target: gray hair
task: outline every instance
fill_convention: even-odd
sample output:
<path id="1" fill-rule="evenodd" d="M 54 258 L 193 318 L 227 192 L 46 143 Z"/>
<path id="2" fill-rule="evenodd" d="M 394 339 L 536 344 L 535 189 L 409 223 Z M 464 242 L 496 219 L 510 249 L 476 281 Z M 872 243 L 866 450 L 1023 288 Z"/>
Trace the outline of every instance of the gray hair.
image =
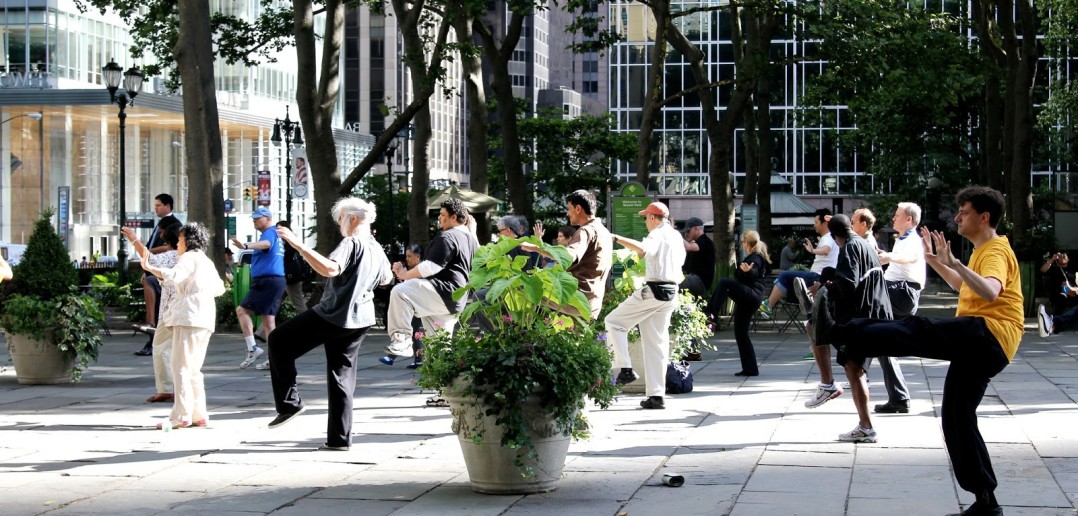
<path id="1" fill-rule="evenodd" d="M 919 225 L 921 218 L 921 208 L 916 203 L 908 202 L 900 202 L 896 207 L 900 210 L 907 216 L 911 217 L 913 224 L 915 227 Z"/>
<path id="2" fill-rule="evenodd" d="M 368 228 L 373 224 L 376 219 L 376 208 L 372 203 L 355 197 L 345 197 L 338 200 L 331 209 L 331 213 L 335 222 L 339 223 L 341 216 L 354 216 L 359 218 L 359 224 L 357 230 L 365 226 Z"/>
<path id="3" fill-rule="evenodd" d="M 525 234 L 526 230 L 526 220 L 524 217 L 516 215 L 505 215 L 498 220 L 497 225 L 498 229 L 506 228 L 513 232 L 515 236 L 519 237 Z"/>

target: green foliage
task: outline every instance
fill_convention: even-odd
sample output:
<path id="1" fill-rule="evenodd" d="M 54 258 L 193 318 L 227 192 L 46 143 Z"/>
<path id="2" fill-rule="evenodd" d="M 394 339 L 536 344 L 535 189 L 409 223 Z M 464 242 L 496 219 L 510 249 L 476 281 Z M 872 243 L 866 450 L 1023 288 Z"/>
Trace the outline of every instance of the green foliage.
<path id="1" fill-rule="evenodd" d="M 1051 92 L 1038 115 L 1037 126 L 1046 136 L 1047 155 L 1054 161 L 1071 164 L 1070 170 L 1074 170 L 1073 165 L 1078 158 L 1078 140 L 1075 136 L 1072 121 L 1078 119 L 1078 84 L 1067 70 L 1073 61 L 1073 57 L 1078 50 L 1078 0 L 1039 0 L 1035 5 L 1047 26 L 1043 40 L 1046 65 L 1053 74 L 1054 82 L 1050 87 Z M 1067 170 L 1065 165 L 1057 168 Z"/>
<path id="2" fill-rule="evenodd" d="M 69 288 L 78 286 L 78 275 L 71 262 L 63 241 L 51 225 L 52 210 L 46 210 L 35 224 L 33 232 L 20 263 L 13 268 L 13 293 L 33 296 L 45 300 L 68 293 Z"/>
<path id="3" fill-rule="evenodd" d="M 239 324 L 237 316 L 235 312 L 235 306 L 233 294 L 233 285 L 226 285 L 225 293 L 215 299 L 217 319 L 216 322 L 218 328 L 238 328 Z"/>
<path id="4" fill-rule="evenodd" d="M 84 12 L 91 7 L 102 13 L 110 11 L 120 16 L 131 27 L 132 55 L 150 55 L 154 59 L 142 69 L 147 76 L 155 76 L 165 72 L 169 73 L 166 84 L 173 92 L 180 87 L 179 69 L 175 64 L 174 50 L 178 41 L 179 11 L 178 2 L 162 0 L 134 1 L 130 0 L 76 0 L 77 7 Z M 212 16 L 210 22 L 217 57 L 229 64 L 240 63 L 249 67 L 274 60 L 272 56 L 294 42 L 293 31 L 293 11 L 290 3 L 278 8 L 273 0 L 259 0 L 260 9 L 259 16 L 254 19 L 216 12 Z"/>
<path id="5" fill-rule="evenodd" d="M 1055 238 L 1054 217 L 1054 207 L 1055 193 L 1050 187 L 1042 186 L 1033 190 L 1033 218 L 1030 238 L 1016 238 L 1013 233 L 1013 223 L 1010 218 L 1005 216 L 997 229 L 999 234 L 1007 236 L 1019 262 L 1035 262 L 1039 265 L 1053 252 L 1059 249 Z"/>
<path id="6" fill-rule="evenodd" d="M 386 175 L 366 175 L 357 185 L 352 194 L 375 204 L 377 216 L 371 229 L 377 234 L 379 241 L 388 244 L 392 242 L 399 242 L 405 245 L 409 243 L 409 227 L 407 213 L 409 198 L 409 193 L 399 191 L 393 192 L 392 211 L 389 195 L 390 186 Z"/>
<path id="7" fill-rule="evenodd" d="M 587 437 L 588 423 L 582 412 L 585 396 L 606 409 L 618 391 L 610 379 L 611 356 L 604 343 L 597 339 L 593 329 L 582 319 L 565 315 L 555 310 L 553 306 L 570 305 L 587 314 L 590 310 L 587 300 L 577 287 L 577 280 L 564 269 L 572 260 L 561 246 L 541 246 L 558 261 L 553 267 L 523 270 L 526 260 L 523 256 L 512 257 L 507 254 L 522 242 L 539 243 L 533 236 L 525 239 L 504 239 L 480 248 L 473 259 L 473 269 L 469 283 L 455 294 L 458 298 L 471 290 L 486 289 L 486 301 L 468 304 L 453 336 L 442 330 L 423 337 L 425 359 L 417 384 L 424 388 L 450 391 L 472 400 L 494 417 L 504 433 L 500 444 L 517 450 L 517 464 L 526 476 L 533 473 L 524 463 L 525 456 L 535 459 L 537 455 L 522 408 L 524 400 L 537 395 L 542 407 L 550 412 L 558 431 L 576 438 Z M 495 330 L 477 334 L 463 323 L 478 311 L 484 312 Z M 485 434 L 480 421 L 476 420 L 469 429 L 475 442 L 481 442 Z"/>
<path id="8" fill-rule="evenodd" d="M 818 108 L 844 104 L 849 106 L 841 125 L 858 128 L 838 135 L 840 145 L 858 150 L 872 159 L 867 168 L 883 178 L 908 175 L 910 168 L 923 170 L 933 164 L 944 169 L 959 169 L 967 176 L 978 169 L 973 131 L 969 130 L 968 121 L 977 112 L 983 87 L 982 64 L 975 47 L 971 47 L 960 21 L 950 14 L 929 12 L 900 0 L 838 0 L 822 4 L 819 17 L 810 24 L 808 37 L 822 39 L 818 58 L 828 63 L 809 86 L 802 104 L 815 107 L 802 112 L 806 123 L 836 128 L 835 111 Z"/>
<path id="9" fill-rule="evenodd" d="M 76 362 L 71 374 L 74 381 L 78 381 L 91 360 L 96 361 L 101 343 L 99 330 L 105 316 L 94 296 L 79 294 L 77 289 L 78 277 L 62 241 L 50 223 L 53 212 L 47 209 L 36 223 L 21 261 L 13 270 L 11 295 L 4 300 L 0 322 L 8 332 L 51 343 L 75 358 Z"/>
<path id="10" fill-rule="evenodd" d="M 620 185 L 611 168 L 615 160 L 631 161 L 637 153 L 637 140 L 634 134 L 616 131 L 616 123 L 612 117 L 583 115 L 569 119 L 564 118 L 559 110 L 542 111 L 533 117 L 525 103 L 520 102 L 516 105 L 522 162 L 536 162 L 536 168 L 528 175 L 533 187 L 529 192 L 534 202 L 535 219 L 551 223 L 550 227 L 557 227 L 554 222 L 564 220 L 564 200 L 566 195 L 578 189 L 601 192 L 615 189 Z M 504 144 L 498 124 L 491 124 L 488 128 L 488 145 L 491 156 L 488 170 L 491 180 L 491 195 L 504 198 L 506 186 L 503 161 L 500 154 Z M 599 195 L 598 217 L 605 216 L 605 196 Z M 490 109 L 495 109 L 497 104 L 491 103 Z"/>

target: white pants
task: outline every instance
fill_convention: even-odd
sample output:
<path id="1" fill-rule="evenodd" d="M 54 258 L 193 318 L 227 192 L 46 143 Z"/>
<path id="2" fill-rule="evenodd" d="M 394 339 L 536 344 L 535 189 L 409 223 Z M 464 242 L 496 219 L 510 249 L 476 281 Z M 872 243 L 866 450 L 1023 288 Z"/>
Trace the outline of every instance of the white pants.
<path id="1" fill-rule="evenodd" d="M 649 287 L 645 286 L 635 292 L 606 316 L 605 323 L 609 345 L 613 347 L 615 368 L 632 368 L 628 350 L 628 331 L 633 327 L 638 325 L 640 330 L 645 364 L 643 364 L 647 379 L 646 392 L 647 396 L 663 396 L 665 392 L 665 381 L 667 365 L 669 358 L 669 329 L 672 312 L 677 308 L 678 299 L 676 296 L 668 301 L 660 301 L 655 298 Z"/>
<path id="2" fill-rule="evenodd" d="M 171 365 L 175 388 L 174 404 L 170 418 L 172 422 L 186 422 L 191 423 L 208 417 L 203 375 L 201 371 L 205 358 L 212 330 L 186 326 L 173 326 L 173 350 Z"/>
<path id="3" fill-rule="evenodd" d="M 457 316 L 450 313 L 442 299 L 428 280 L 420 278 L 413 278 L 396 285 L 391 291 L 387 317 L 387 332 L 392 340 L 412 340 L 412 317 L 419 317 L 426 332 L 433 332 L 437 329 L 444 329 L 451 334 L 457 322 Z"/>
<path id="4" fill-rule="evenodd" d="M 156 393 L 173 393 L 173 380 L 170 367 L 173 341 L 173 331 L 171 326 L 159 325 L 154 334 L 152 345 L 153 353 L 152 357 L 156 389 Z"/>

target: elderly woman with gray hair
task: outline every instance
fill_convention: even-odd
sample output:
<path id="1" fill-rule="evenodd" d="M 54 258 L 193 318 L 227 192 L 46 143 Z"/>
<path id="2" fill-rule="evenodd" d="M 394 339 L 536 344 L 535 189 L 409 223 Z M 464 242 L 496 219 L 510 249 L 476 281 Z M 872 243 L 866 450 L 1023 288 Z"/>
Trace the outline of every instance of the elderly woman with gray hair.
<path id="1" fill-rule="evenodd" d="M 319 304 L 278 326 L 269 336 L 271 378 L 277 416 L 267 425 L 272 429 L 286 424 L 306 409 L 298 391 L 295 361 L 319 345 L 324 346 L 327 364 L 328 413 L 327 440 L 320 450 L 348 451 L 351 441 L 353 393 L 356 379 L 355 366 L 360 346 L 369 329 L 375 322 L 374 296 L 373 291 L 377 286 L 389 284 L 393 278 L 388 258 L 371 233 L 370 227 L 377 217 L 374 204 L 352 197 L 339 199 L 331 211 L 344 239 L 327 258 L 308 247 L 287 228 L 281 228 L 279 237 L 299 252 L 316 273 L 329 279 Z"/>
<path id="2" fill-rule="evenodd" d="M 207 426 L 208 420 L 203 374 L 201 370 L 216 321 L 216 298 L 226 291 L 215 266 L 205 252 L 210 239 L 208 230 L 198 222 L 184 224 L 179 230 L 176 265 L 170 269 L 160 268 L 151 263 L 148 248 L 142 247 L 141 264 L 144 270 L 160 279 L 165 286 L 172 285 L 176 290 L 169 309 L 169 323 L 172 327 L 172 344 L 171 369 L 175 387 L 174 402 L 169 423 L 173 429 L 191 426 Z M 161 430 L 165 423 L 156 425 Z"/>

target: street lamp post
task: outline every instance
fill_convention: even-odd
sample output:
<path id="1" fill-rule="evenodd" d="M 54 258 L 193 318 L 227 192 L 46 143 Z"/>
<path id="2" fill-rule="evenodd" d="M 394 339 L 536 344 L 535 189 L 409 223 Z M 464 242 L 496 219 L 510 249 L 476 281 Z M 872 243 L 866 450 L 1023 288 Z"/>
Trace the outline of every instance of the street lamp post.
<path id="1" fill-rule="evenodd" d="M 113 59 L 102 69 L 104 80 L 112 102 L 117 104 L 119 108 L 119 170 L 118 195 L 119 207 L 118 230 L 124 227 L 126 211 L 125 201 L 126 191 L 125 177 L 126 173 L 125 134 L 126 108 L 142 90 L 144 76 L 137 67 L 132 67 L 125 72 Z M 118 242 L 117 259 L 119 270 L 118 284 L 122 286 L 127 283 L 127 251 L 122 231 L 118 231 Z M 124 91 L 118 92 L 122 79 Z"/>
<path id="2" fill-rule="evenodd" d="M 395 194 L 394 189 L 395 183 L 393 173 L 393 159 L 399 146 L 399 138 L 394 138 L 387 146 L 385 155 L 385 159 L 387 170 L 387 188 L 389 195 L 389 215 L 388 219 L 389 235 L 389 245 L 396 254 L 397 248 L 395 238 L 395 218 L 394 200 Z"/>
<path id="3" fill-rule="evenodd" d="M 283 120 L 279 119 L 275 119 L 274 129 L 270 140 L 274 146 L 279 147 L 282 141 L 282 133 L 286 152 L 285 167 L 286 215 L 285 220 L 291 222 L 292 202 L 291 169 L 290 151 L 293 144 L 301 147 L 304 143 L 300 125 L 300 121 L 291 121 L 288 112 L 288 106 L 286 106 L 286 116 Z"/>

